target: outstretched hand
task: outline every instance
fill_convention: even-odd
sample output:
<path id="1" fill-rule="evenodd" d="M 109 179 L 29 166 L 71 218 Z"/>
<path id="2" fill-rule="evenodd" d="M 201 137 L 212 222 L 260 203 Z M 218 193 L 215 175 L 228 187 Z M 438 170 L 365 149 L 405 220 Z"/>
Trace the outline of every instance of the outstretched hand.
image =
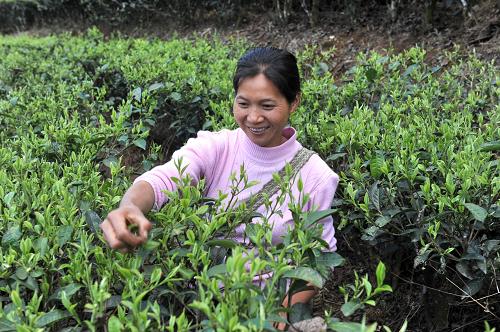
<path id="1" fill-rule="evenodd" d="M 146 218 L 141 210 L 136 205 L 126 205 L 110 212 L 105 219 L 100 225 L 104 235 L 104 238 L 111 248 L 119 250 L 123 252 L 128 252 L 128 250 L 133 249 L 147 241 L 148 233 L 151 230 L 152 226 L 151 222 Z"/>

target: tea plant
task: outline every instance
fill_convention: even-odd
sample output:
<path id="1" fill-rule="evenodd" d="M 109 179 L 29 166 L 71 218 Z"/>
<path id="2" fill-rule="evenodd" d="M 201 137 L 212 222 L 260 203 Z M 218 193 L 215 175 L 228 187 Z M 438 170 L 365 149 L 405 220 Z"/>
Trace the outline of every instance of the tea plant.
<path id="1" fill-rule="evenodd" d="M 336 254 L 323 252 L 318 229 L 308 227 L 332 212 L 338 233 L 389 265 L 387 270 L 422 275 L 430 282 L 443 280 L 493 318 L 499 305 L 498 292 L 493 286 L 499 269 L 498 219 L 500 215 L 498 149 L 500 121 L 498 70 L 491 64 L 453 52 L 442 55 L 437 64 L 428 64 L 424 49 L 414 48 L 400 54 L 360 54 L 354 67 L 342 77 L 332 77 L 322 56 L 316 57 L 311 49 L 298 56 L 304 74 L 302 105 L 290 119 L 304 145 L 317 151 L 342 178 L 331 211 L 303 213 L 305 195 L 291 202 L 295 224 L 279 246 L 270 246 L 270 225 L 250 223 L 254 216 L 230 197 L 243 187 L 253 184 L 240 173 L 233 177 L 236 192 L 209 199 L 203 196 L 203 182 L 194 187 L 184 184 L 180 192 L 170 194 L 170 205 L 149 217 L 157 221 L 149 242 L 130 256 L 110 250 L 103 242 L 98 226 L 102 217 L 115 207 L 134 176 L 163 161 L 195 131 L 235 127 L 230 110 L 232 94 L 231 76 L 236 60 L 247 45 L 242 41 L 229 44 L 216 40 L 154 40 L 115 38 L 106 40 L 96 28 L 81 37 L 62 35 L 43 38 L 0 36 L 0 320 L 3 330 L 102 330 L 193 330 L 214 328 L 260 330 L 269 329 L 285 310 L 280 304 L 285 296 L 311 285 L 322 286 L 330 267 L 342 261 Z M 290 203 L 289 187 L 292 179 L 277 179 L 283 187 L 280 196 L 269 200 L 263 220 L 279 210 L 280 204 Z M 242 246 L 229 236 L 239 224 L 245 224 L 246 246 Z M 359 301 L 371 304 L 366 282 L 357 277 Z M 253 287 L 250 277 L 273 270 L 264 287 Z M 286 310 L 289 322 L 294 321 L 294 310 Z M 354 299 L 347 287 L 347 302 Z"/>
<path id="2" fill-rule="evenodd" d="M 344 303 L 341 308 L 343 315 L 347 317 L 353 314 L 356 310 L 364 308 L 365 305 L 375 306 L 377 302 L 373 299 L 380 294 L 386 292 L 392 292 L 392 289 L 390 285 L 384 284 L 385 274 L 385 265 L 380 261 L 376 269 L 376 286 L 374 289 L 367 275 L 360 278 L 355 270 L 354 284 L 350 284 L 339 288 L 340 292 L 344 297 Z"/>
<path id="3" fill-rule="evenodd" d="M 168 302 L 171 312 L 186 313 L 182 320 L 188 318 L 197 329 L 214 329 L 233 330 L 244 329 L 255 330 L 272 329 L 273 322 L 280 319 L 281 303 L 286 295 L 290 296 L 304 288 L 306 281 L 320 288 L 328 275 L 329 269 L 342 263 L 342 258 L 336 253 L 323 251 L 324 243 L 321 239 L 321 228 L 315 227 L 317 221 L 328 215 L 332 211 L 302 212 L 308 199 L 306 194 L 301 202 L 294 202 L 291 192 L 292 183 L 296 182 L 291 177 L 292 170 L 287 166 L 287 175 L 280 181 L 281 191 L 272 201 L 282 205 L 288 199 L 295 214 L 293 227 L 284 239 L 283 244 L 272 245 L 272 227 L 268 219 L 274 214 L 272 204 L 266 204 L 269 214 L 265 216 L 248 211 L 245 203 L 238 204 L 230 197 L 254 184 L 249 181 L 242 167 L 239 174 L 234 174 L 232 187 L 228 194 L 223 193 L 216 199 L 207 201 L 202 195 L 204 183 L 200 182 L 197 187 L 192 187 L 190 177 L 177 178 L 178 192 L 168 193 L 169 201 L 164 209 L 153 216 L 153 220 L 158 220 L 158 227 L 152 230 L 151 240 L 155 243 L 155 254 L 139 253 L 149 263 L 164 262 L 167 254 L 184 278 L 181 282 L 170 288 Z M 233 231 L 241 224 L 245 225 L 243 245 L 232 239 Z M 259 223 L 251 223 L 252 218 L 261 218 Z M 268 275 L 259 282 L 255 280 L 259 276 Z M 180 175 L 183 168 L 178 164 Z M 285 284 L 291 284 L 288 290 Z"/>
<path id="4" fill-rule="evenodd" d="M 413 275 L 414 269 L 419 269 L 430 280 L 436 282 L 442 278 L 461 296 L 490 296 L 496 308 L 500 303 L 497 290 L 485 286 L 495 281 L 499 265 L 498 221 L 500 208 L 500 196 L 498 155 L 500 132 L 498 125 L 500 121 L 498 71 L 492 63 L 483 63 L 474 57 L 462 58 L 457 50 L 444 55 L 438 64 L 433 65 L 426 63 L 426 51 L 417 47 L 400 54 L 360 54 L 356 65 L 340 78 L 335 78 L 326 70 L 311 70 L 311 78 L 303 83 L 302 105 L 291 117 L 291 123 L 299 132 L 299 140 L 319 153 L 342 178 L 334 203 L 339 222 L 337 228 L 352 235 L 354 243 L 359 236 L 372 248 L 373 256 L 380 256 L 395 269 Z M 211 122 L 221 122 L 220 126 L 232 126 L 233 120 L 220 112 L 223 108 L 213 106 L 216 113 Z M 402 266 L 402 261 L 413 261 L 412 265 Z M 480 310 L 487 305 L 482 302 Z"/>

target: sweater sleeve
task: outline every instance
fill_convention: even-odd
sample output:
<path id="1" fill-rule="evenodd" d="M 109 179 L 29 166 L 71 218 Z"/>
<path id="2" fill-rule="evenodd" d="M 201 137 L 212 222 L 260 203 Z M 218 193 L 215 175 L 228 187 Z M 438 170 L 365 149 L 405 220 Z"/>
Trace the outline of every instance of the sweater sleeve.
<path id="1" fill-rule="evenodd" d="M 335 172 L 331 171 L 322 180 L 316 189 L 311 194 L 311 198 L 310 202 L 318 211 L 330 209 L 339 181 L 339 176 Z M 337 251 L 335 233 L 332 215 L 325 218 L 319 221 L 323 226 L 323 230 L 322 239 L 328 243 L 329 247 L 327 251 Z"/>
<path id="2" fill-rule="evenodd" d="M 184 176 L 189 174 L 195 184 L 202 178 L 207 178 L 207 183 L 215 168 L 215 162 L 218 158 L 220 148 L 223 134 L 220 132 L 216 133 L 205 131 L 199 131 L 196 138 L 190 138 L 184 146 L 175 152 L 174 152 L 170 161 L 162 165 L 157 166 L 137 178 L 134 182 L 145 181 L 151 185 L 155 194 L 155 202 L 152 210 L 159 210 L 165 203 L 167 199 L 164 191 L 174 191 L 177 187 L 172 177 L 181 178 L 174 161 L 182 159 L 182 167 L 186 166 Z"/>

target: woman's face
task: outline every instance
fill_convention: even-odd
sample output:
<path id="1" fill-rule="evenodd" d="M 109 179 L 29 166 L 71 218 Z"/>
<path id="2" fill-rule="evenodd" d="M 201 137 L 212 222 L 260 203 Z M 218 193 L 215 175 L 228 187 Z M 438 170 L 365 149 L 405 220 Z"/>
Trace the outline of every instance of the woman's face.
<path id="1" fill-rule="evenodd" d="M 262 74 L 258 74 L 257 76 L 244 79 L 240 82 L 236 96 L 234 100 L 233 109 L 235 119 L 239 126 L 250 139 L 254 143 L 263 147 L 272 147 L 280 145 L 286 140 L 282 135 L 282 131 L 287 124 L 290 114 L 295 111 L 298 105 L 298 98 L 290 105 L 286 99 L 280 92 L 276 86 Z"/>

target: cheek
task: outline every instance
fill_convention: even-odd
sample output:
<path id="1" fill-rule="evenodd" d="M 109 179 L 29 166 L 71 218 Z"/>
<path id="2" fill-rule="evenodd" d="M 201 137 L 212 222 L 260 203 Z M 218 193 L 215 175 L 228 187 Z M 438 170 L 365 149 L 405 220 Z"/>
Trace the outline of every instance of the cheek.
<path id="1" fill-rule="evenodd" d="M 236 107 L 233 107 L 233 108 L 232 112 L 235 119 L 237 123 L 239 123 L 243 120 L 244 116 L 243 112 Z"/>
<path id="2" fill-rule="evenodd" d="M 288 121 L 290 113 L 287 109 L 281 109 L 280 112 L 276 112 L 273 117 L 274 122 L 279 123 L 285 123 L 285 125 Z"/>

